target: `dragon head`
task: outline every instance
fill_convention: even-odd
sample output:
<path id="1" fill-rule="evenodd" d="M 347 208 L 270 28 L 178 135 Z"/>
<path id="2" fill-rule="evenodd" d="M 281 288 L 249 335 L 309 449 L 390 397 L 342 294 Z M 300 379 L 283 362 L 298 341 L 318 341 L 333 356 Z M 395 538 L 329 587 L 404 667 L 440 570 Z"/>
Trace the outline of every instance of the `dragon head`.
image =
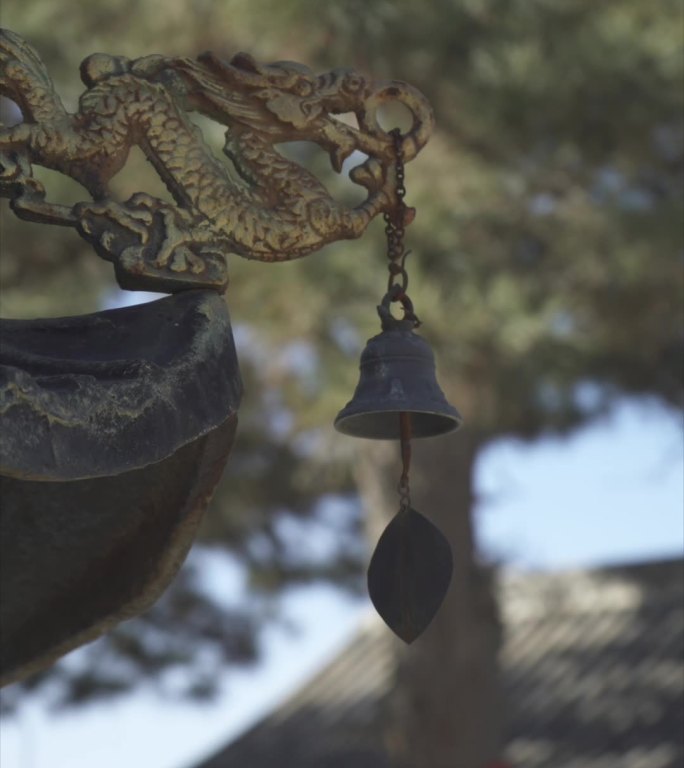
<path id="1" fill-rule="evenodd" d="M 413 127 L 401 138 L 404 161 L 412 159 L 427 142 L 433 127 L 433 113 L 428 101 L 418 90 L 398 80 L 377 85 L 353 69 L 337 69 L 317 76 L 303 64 L 286 61 L 264 64 L 257 63 L 248 53 L 238 53 L 226 62 L 208 51 L 195 59 L 172 59 L 172 67 L 186 82 L 185 95 L 190 107 L 222 123 L 256 128 L 276 143 L 291 141 L 314 141 L 329 151 L 333 168 L 339 172 L 345 159 L 358 150 L 385 165 L 393 161 L 395 149 L 392 137 L 378 123 L 378 112 L 385 103 L 396 101 L 407 107 L 413 118 Z M 350 125 L 334 116 L 353 112 L 359 127 Z"/>

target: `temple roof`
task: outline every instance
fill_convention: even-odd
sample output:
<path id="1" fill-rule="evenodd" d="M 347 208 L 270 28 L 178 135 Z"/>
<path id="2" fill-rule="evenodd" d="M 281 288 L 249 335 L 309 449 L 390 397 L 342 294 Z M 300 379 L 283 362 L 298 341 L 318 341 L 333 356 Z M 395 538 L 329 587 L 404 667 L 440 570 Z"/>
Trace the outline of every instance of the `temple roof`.
<path id="1" fill-rule="evenodd" d="M 504 759 L 521 768 L 680 768 L 684 759 L 684 565 L 682 559 L 562 573 L 504 574 L 500 585 L 500 601 L 507 632 L 500 660 L 511 715 Z M 388 758 L 381 752 L 377 722 L 393 683 L 393 638 L 378 618 L 369 618 L 346 648 L 295 695 L 227 747 L 196 768 L 350 768 L 391 768 Z"/>

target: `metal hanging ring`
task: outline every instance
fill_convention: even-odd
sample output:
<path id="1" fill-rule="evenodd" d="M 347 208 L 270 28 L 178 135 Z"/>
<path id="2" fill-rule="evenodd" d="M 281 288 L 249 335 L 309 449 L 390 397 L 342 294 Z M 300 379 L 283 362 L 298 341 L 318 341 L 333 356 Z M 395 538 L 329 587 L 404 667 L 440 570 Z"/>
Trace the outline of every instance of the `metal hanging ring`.
<path id="1" fill-rule="evenodd" d="M 414 312 L 413 304 L 410 298 L 404 291 L 401 285 L 395 283 L 385 295 L 377 309 L 382 322 L 382 326 L 383 330 L 412 330 L 420 326 L 421 322 Z M 390 305 L 395 302 L 401 303 L 405 316 L 401 319 L 397 319 L 391 314 Z"/>

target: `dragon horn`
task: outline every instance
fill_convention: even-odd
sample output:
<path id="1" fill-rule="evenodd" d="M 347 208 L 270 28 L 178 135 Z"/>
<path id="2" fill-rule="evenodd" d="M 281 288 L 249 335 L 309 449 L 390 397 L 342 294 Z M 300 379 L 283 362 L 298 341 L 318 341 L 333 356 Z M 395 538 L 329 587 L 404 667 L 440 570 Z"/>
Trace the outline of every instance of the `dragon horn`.
<path id="1" fill-rule="evenodd" d="M 44 65 L 35 49 L 21 37 L 10 30 L 0 28 L 0 94 L 14 101 L 19 107 L 25 119 L 31 122 L 49 121 L 59 115 L 66 115 L 66 111 L 55 91 L 53 83 Z"/>
<path id="2" fill-rule="evenodd" d="M 250 54 L 242 52 L 236 54 L 228 61 L 220 58 L 212 52 L 208 51 L 201 54 L 197 57 L 197 62 L 208 69 L 216 76 L 228 84 L 236 85 L 241 87 L 262 88 L 268 85 L 268 75 L 264 66 L 258 64 Z"/>

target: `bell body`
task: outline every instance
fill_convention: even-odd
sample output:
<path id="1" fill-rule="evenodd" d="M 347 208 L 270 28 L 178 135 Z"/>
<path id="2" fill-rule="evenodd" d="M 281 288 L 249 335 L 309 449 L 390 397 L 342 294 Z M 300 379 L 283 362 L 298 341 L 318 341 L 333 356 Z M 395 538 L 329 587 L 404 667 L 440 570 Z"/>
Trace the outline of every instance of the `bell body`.
<path id="1" fill-rule="evenodd" d="M 411 431 L 413 437 L 429 437 L 451 432 L 460 426 L 462 418 L 456 409 L 448 403 L 436 379 L 434 354 L 427 342 L 411 330 L 393 329 L 385 330 L 368 341 L 361 357 L 359 382 L 352 399 L 337 415 L 334 425 L 339 432 L 352 436 L 374 439 L 400 439 L 400 413 L 411 414 Z"/>

